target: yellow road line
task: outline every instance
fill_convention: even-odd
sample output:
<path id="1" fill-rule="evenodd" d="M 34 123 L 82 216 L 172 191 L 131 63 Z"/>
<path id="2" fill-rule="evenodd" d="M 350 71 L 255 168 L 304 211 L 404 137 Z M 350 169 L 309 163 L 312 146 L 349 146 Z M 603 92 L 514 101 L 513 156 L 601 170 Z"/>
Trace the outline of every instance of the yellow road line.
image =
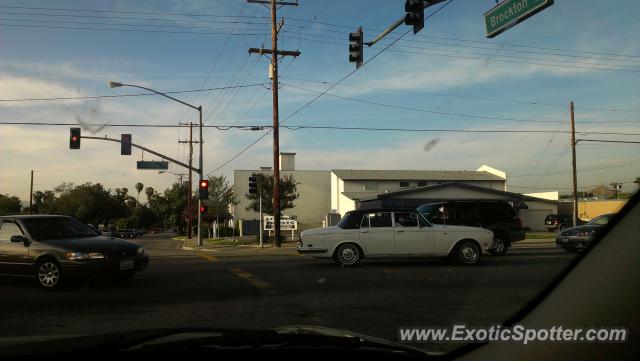
<path id="1" fill-rule="evenodd" d="M 244 279 L 246 281 L 257 288 L 263 290 L 271 290 L 274 288 L 273 285 L 240 268 L 230 268 L 229 271 Z"/>
<path id="2" fill-rule="evenodd" d="M 211 262 L 217 262 L 218 260 L 218 258 L 214 256 L 202 252 L 198 252 L 197 255 Z"/>

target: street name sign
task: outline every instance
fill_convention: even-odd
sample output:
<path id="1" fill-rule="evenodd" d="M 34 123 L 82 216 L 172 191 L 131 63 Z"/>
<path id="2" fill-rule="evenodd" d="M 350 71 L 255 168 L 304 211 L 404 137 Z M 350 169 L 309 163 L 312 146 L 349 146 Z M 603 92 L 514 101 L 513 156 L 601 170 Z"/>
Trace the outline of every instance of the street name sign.
<path id="1" fill-rule="evenodd" d="M 492 38 L 506 30 L 530 17 L 553 4 L 554 0 L 505 0 L 484 14 L 486 34 L 486 38 Z"/>
<path id="2" fill-rule="evenodd" d="M 150 170 L 168 170 L 168 162 L 164 161 L 137 161 L 137 169 Z"/>

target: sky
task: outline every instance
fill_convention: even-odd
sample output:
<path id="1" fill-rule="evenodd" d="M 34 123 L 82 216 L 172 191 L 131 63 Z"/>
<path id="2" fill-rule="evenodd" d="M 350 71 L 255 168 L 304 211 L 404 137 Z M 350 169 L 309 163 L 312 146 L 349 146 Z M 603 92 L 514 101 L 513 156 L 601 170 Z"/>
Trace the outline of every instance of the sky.
<path id="1" fill-rule="evenodd" d="M 485 38 L 483 14 L 495 5 L 495 0 L 455 0 L 427 20 L 424 29 L 415 35 L 404 24 L 376 45 L 364 48 L 365 65 L 358 70 L 348 60 L 348 33 L 362 25 L 367 42 L 404 15 L 404 0 L 300 0 L 298 5 L 279 8 L 278 17 L 284 19 L 278 48 L 301 51 L 301 56 L 280 59 L 280 114 L 281 128 L 280 151 L 296 153 L 296 169 L 364 169 L 475 170 L 484 164 L 507 172 L 509 191 L 522 192 L 570 191 L 571 167 L 569 101 L 574 101 L 577 138 L 640 141 L 640 18 L 640 3 L 630 0 L 603 2 L 572 0 L 557 1 L 550 7 L 492 39 Z M 112 124 L 174 125 L 198 121 L 197 111 L 160 96 L 141 96 L 39 101 L 10 100 L 140 94 L 138 88 L 108 88 L 110 80 L 152 88 L 161 92 L 219 88 L 227 89 L 173 94 L 176 98 L 203 108 L 205 126 L 222 126 L 204 128 L 204 173 L 227 176 L 233 182 L 233 170 L 273 166 L 270 133 L 232 161 L 228 161 L 266 132 L 229 128 L 225 125 L 268 125 L 272 123 L 272 101 L 268 73 L 269 57 L 248 53 L 248 47 L 271 47 L 269 12 L 267 7 L 238 0 L 136 1 L 0 1 L 0 122 L 78 123 L 85 135 L 117 137 L 131 132 L 133 142 L 186 162 L 189 146 L 177 142 L 188 139 L 188 128 L 116 127 Z M 83 139 L 80 151 L 68 149 L 69 126 L 33 126 L 0 124 L 0 194 L 16 195 L 28 202 L 30 170 L 34 170 L 34 190 L 48 190 L 62 183 L 100 182 L 108 188 L 126 187 L 132 192 L 137 181 L 162 191 L 178 178 L 174 174 L 136 169 L 135 161 L 159 159 L 135 149 L 131 156 L 120 156 L 118 143 Z M 627 192 L 638 188 L 632 181 L 640 175 L 640 144 L 581 142 L 577 146 L 578 184 L 581 189 L 620 181 Z M 294 129 L 298 126 L 401 128 L 409 131 L 378 131 L 327 129 Z M 419 129 L 490 131 L 482 133 L 415 131 Z M 547 133 L 505 133 L 501 130 L 543 130 Z M 168 170 L 177 174 L 187 172 L 173 163 Z M 426 17 L 440 7 L 443 3 L 427 9 Z M 342 78 L 342 82 L 312 102 Z M 199 157 L 194 146 L 194 165 Z M 618 134 L 587 134 L 592 131 Z"/>

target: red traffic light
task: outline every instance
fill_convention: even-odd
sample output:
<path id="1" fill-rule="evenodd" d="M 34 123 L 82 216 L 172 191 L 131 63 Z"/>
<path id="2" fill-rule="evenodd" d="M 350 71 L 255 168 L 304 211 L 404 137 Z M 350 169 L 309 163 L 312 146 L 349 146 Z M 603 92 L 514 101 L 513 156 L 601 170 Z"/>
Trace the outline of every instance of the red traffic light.
<path id="1" fill-rule="evenodd" d="M 70 141 L 69 145 L 70 149 L 80 149 L 81 133 L 81 128 L 70 128 Z"/>
<path id="2" fill-rule="evenodd" d="M 207 213 L 208 209 L 208 206 L 206 205 L 201 205 L 199 210 L 201 214 Z"/>
<path id="3" fill-rule="evenodd" d="M 199 182 L 198 197 L 200 200 L 204 200 L 208 199 L 209 195 L 209 180 L 205 179 L 200 179 Z"/>

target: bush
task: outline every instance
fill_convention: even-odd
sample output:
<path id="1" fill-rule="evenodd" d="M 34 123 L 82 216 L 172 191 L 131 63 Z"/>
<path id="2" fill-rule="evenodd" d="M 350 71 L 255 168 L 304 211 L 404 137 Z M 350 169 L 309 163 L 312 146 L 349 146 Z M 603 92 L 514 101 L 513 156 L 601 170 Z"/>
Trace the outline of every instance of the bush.
<path id="1" fill-rule="evenodd" d="M 219 227 L 219 236 L 222 237 L 228 237 L 239 236 L 239 230 L 231 227 L 222 226 L 224 227 Z"/>

